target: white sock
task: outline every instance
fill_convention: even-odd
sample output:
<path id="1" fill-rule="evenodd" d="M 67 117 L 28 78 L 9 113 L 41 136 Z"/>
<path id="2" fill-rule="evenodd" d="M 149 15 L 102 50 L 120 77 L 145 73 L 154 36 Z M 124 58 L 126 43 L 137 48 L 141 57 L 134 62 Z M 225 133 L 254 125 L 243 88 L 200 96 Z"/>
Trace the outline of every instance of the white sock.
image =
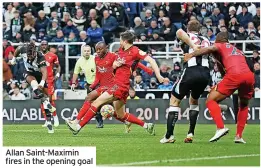
<path id="1" fill-rule="evenodd" d="M 76 126 L 77 130 L 80 130 L 81 128 L 81 127 L 78 123 Z"/>
<path id="2" fill-rule="evenodd" d="M 143 128 L 147 128 L 148 126 L 147 122 L 146 124 L 145 122 Z"/>
<path id="3" fill-rule="evenodd" d="M 34 90 L 38 89 L 38 82 L 36 80 L 32 80 L 30 86 L 31 84 L 31 86 L 33 89 Z"/>
<path id="4" fill-rule="evenodd" d="M 47 121 L 47 125 L 51 125 L 51 121 Z"/>
<path id="5" fill-rule="evenodd" d="M 200 111 L 199 110 L 199 105 L 190 105 L 190 110 Z"/>

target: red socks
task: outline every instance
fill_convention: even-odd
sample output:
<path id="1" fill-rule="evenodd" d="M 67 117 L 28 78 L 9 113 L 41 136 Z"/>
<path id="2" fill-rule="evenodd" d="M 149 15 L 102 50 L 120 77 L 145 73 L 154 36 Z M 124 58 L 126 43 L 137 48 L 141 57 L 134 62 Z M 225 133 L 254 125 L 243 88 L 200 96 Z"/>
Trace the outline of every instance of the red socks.
<path id="1" fill-rule="evenodd" d="M 47 120 L 44 108 L 42 102 L 41 105 L 40 105 L 42 113 L 46 121 L 46 118 Z"/>
<path id="2" fill-rule="evenodd" d="M 56 107 L 55 103 L 52 99 L 51 104 L 53 107 Z M 56 116 L 57 115 L 55 110 L 52 114 L 54 116 Z"/>
<path id="3" fill-rule="evenodd" d="M 84 116 L 84 117 L 82 121 L 80 121 L 79 125 L 82 127 L 84 127 L 95 115 L 97 111 L 97 108 L 93 106 L 91 106 L 88 110 Z"/>
<path id="4" fill-rule="evenodd" d="M 240 137 L 241 139 L 243 131 L 247 120 L 248 114 L 248 106 L 245 107 L 240 107 L 239 110 L 237 117 L 237 131 L 236 135 Z"/>
<path id="5" fill-rule="evenodd" d="M 123 118 L 122 119 L 131 123 L 133 123 L 141 126 L 142 128 L 144 126 L 145 122 L 137 118 L 137 117 L 130 113 L 126 113 L 125 111 L 125 114 Z"/>
<path id="6" fill-rule="evenodd" d="M 213 119 L 216 124 L 217 128 L 220 129 L 224 128 L 224 124 L 221 113 L 221 109 L 218 104 L 218 103 L 212 100 L 211 100 L 209 101 L 208 101 L 206 105 L 209 110 L 210 114 L 211 115 Z"/>
<path id="7" fill-rule="evenodd" d="M 90 108 L 91 104 L 89 101 L 85 101 L 83 105 L 78 114 L 76 119 L 79 121 L 81 120 L 86 113 L 89 108 Z"/>

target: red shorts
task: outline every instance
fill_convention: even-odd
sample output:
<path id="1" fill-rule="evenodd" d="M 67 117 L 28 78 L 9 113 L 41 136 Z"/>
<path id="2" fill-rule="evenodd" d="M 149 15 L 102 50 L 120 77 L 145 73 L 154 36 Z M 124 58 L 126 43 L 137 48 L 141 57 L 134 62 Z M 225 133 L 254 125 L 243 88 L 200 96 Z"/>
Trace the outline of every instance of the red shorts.
<path id="1" fill-rule="evenodd" d="M 54 80 L 49 79 L 47 80 L 48 86 L 48 95 L 53 95 L 54 93 L 54 89 L 55 91 L 54 86 Z"/>
<path id="2" fill-rule="evenodd" d="M 108 90 L 108 87 L 106 86 L 102 86 L 100 87 L 99 87 L 95 90 L 98 94 L 99 96 L 103 93 Z"/>
<path id="3" fill-rule="evenodd" d="M 127 99 L 129 94 L 129 87 L 127 86 L 120 86 L 116 84 L 115 85 L 111 87 L 106 91 L 111 95 L 112 95 L 116 98 L 117 98 L 122 101 L 126 104 Z"/>
<path id="4" fill-rule="evenodd" d="M 240 98 L 251 99 L 253 95 L 254 91 L 254 81 L 255 83 L 254 74 L 251 72 L 247 72 L 249 73 L 239 74 L 234 74 L 236 75 L 230 74 L 226 74 L 222 81 L 218 84 L 216 90 L 222 94 L 229 96 L 235 92 L 238 88 L 238 94 Z"/>

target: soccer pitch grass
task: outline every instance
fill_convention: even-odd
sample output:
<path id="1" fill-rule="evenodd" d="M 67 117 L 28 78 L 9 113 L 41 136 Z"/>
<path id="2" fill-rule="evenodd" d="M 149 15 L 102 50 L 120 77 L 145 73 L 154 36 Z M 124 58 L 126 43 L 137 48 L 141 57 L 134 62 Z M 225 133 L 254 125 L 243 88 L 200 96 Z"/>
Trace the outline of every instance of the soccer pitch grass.
<path id="1" fill-rule="evenodd" d="M 225 125 L 230 129 L 230 133 L 217 142 L 209 144 L 208 140 L 215 134 L 215 125 L 197 125 L 196 130 L 196 135 L 192 144 L 185 144 L 183 141 L 187 133 L 188 125 L 176 124 L 175 133 L 176 142 L 173 144 L 160 144 L 159 141 L 163 136 L 165 132 L 166 126 L 162 124 L 156 125 L 156 136 L 151 136 L 142 128 L 132 124 L 132 131 L 128 134 L 124 133 L 124 124 L 108 124 L 102 129 L 95 128 L 95 125 L 87 125 L 77 136 L 73 136 L 66 125 L 61 125 L 56 129 L 54 134 L 48 134 L 46 128 L 41 128 L 41 125 L 15 125 L 3 125 L 3 142 L 4 146 L 96 146 L 97 152 L 97 165 L 106 165 L 110 166 L 114 165 L 131 166 L 129 165 L 142 166 L 215 166 L 260 166 L 260 125 L 247 125 L 245 129 L 244 138 L 247 144 L 234 144 L 235 125 Z"/>

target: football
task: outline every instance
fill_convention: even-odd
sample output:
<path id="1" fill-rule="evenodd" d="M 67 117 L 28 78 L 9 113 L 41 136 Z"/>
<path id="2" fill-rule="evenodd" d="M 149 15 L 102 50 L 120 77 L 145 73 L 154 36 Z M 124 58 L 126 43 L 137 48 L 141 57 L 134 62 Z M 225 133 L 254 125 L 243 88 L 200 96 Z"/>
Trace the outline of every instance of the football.
<path id="1" fill-rule="evenodd" d="M 100 112 L 103 118 L 104 119 L 112 117 L 115 110 L 114 111 L 114 107 L 108 104 L 106 105 L 105 105 L 101 108 Z"/>

